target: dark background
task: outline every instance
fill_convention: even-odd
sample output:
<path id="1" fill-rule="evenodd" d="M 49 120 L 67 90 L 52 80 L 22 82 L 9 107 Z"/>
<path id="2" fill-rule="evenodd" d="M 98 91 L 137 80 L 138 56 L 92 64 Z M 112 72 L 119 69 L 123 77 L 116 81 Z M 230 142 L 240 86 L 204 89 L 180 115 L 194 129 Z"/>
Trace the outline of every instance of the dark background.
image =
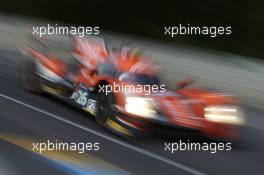
<path id="1" fill-rule="evenodd" d="M 203 48 L 209 48 L 256 57 L 264 58 L 263 44 L 264 38 L 264 11 L 264 0 L 242 0 L 238 1 L 226 0 L 184 0 L 179 1 L 175 0 L 151 1 L 144 1 L 108 0 L 104 1 L 100 0 L 75 0 L 71 1 L 61 0 L 29 0 L 25 1 L 17 0 L 11 0 L 5 1 L 1 0 L 0 10 L 6 12 L 16 13 L 30 16 L 39 17 L 80 25 L 99 25 L 100 29 L 104 29 L 116 32 L 119 32 L 171 41 L 178 43 L 190 45 Z M 184 25 L 189 24 L 192 26 L 232 26 L 232 34 L 227 36 L 221 36 L 214 38 L 207 36 L 179 36 L 172 38 L 164 35 L 164 26 L 178 26 L 180 23 Z"/>

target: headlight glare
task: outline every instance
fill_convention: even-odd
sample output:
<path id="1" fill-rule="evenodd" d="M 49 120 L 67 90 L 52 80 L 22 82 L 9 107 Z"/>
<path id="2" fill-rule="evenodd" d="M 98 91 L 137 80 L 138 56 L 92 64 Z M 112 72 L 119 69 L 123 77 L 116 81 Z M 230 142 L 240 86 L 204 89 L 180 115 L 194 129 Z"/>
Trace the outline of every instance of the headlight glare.
<path id="1" fill-rule="evenodd" d="M 140 97 L 134 97 L 128 96 L 130 97 L 126 97 L 126 99 L 125 110 L 129 113 L 143 117 L 148 118 L 154 118 L 156 113 L 155 106 L 153 100 L 148 98 Z"/>
<path id="2" fill-rule="evenodd" d="M 244 124 L 244 115 L 242 111 L 239 107 L 235 106 L 208 106 L 204 108 L 204 115 L 205 119 L 212 122 L 216 122 L 229 124 L 240 125 Z"/>

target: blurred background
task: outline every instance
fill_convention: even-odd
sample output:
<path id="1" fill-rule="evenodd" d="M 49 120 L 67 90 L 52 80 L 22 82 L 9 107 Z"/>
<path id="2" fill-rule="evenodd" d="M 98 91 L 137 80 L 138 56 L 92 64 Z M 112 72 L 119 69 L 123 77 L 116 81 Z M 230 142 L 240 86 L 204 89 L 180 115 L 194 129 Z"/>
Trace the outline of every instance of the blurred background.
<path id="1" fill-rule="evenodd" d="M 264 4 L 261 0 L 256 0 L 252 1 L 246 0 L 240 1 L 218 0 L 216 1 L 202 0 L 198 2 L 194 0 L 178 1 L 169 0 L 165 2 L 162 1 L 148 2 L 136 0 L 131 1 L 113 0 L 115 1 L 91 0 L 87 1 L 77 0 L 73 1 L 53 0 L 29 0 L 25 1 L 15 0 L 1 1 L 0 11 L 43 18 L 79 25 L 93 25 L 100 26 L 101 29 L 125 33 L 164 40 L 169 40 L 173 42 L 204 48 L 212 48 L 245 55 L 263 58 L 264 55 L 262 47 L 264 22 L 263 21 L 264 16 L 263 12 Z M 163 36 L 164 30 L 164 26 L 173 26 L 179 24 L 189 24 L 193 26 L 232 26 L 232 35 L 213 38 L 202 36 L 184 36 L 172 38 Z"/>
<path id="2" fill-rule="evenodd" d="M 13 0 L 5 1 L 1 0 L 0 11 L 0 128 L 0 164 L 0 174 L 128 174 L 263 174 L 263 166 L 264 120 L 263 115 L 264 107 L 264 53 L 262 44 L 264 40 L 264 2 L 260 0 L 249 1 L 245 0 L 240 1 L 220 0 L 211 1 L 207 0 L 163 1 L 144 2 L 138 0 L 130 1 L 118 0 L 114 1 L 78 0 L 71 1 L 57 0 Z M 53 24 L 84 26 L 100 26 L 100 32 L 102 36 L 115 42 L 126 42 L 145 50 L 145 54 L 162 66 L 161 78 L 172 88 L 178 80 L 188 77 L 193 77 L 198 85 L 219 91 L 235 94 L 240 99 L 247 116 L 246 124 L 242 129 L 242 139 L 232 144 L 234 149 L 230 152 L 223 152 L 213 155 L 203 152 L 179 152 L 173 156 L 164 152 L 163 143 L 167 141 L 176 141 L 183 139 L 200 142 L 211 140 L 192 133 L 176 132 L 169 136 L 165 135 L 152 138 L 133 141 L 114 136 L 108 132 L 100 128 L 85 115 L 53 99 L 35 96 L 24 92 L 16 83 L 15 71 L 16 61 L 21 58 L 20 51 L 26 40 L 27 33 L 34 26 L 44 26 L 48 23 Z M 37 156 L 31 150 L 31 143 L 37 140 L 45 140 L 51 138 L 69 141 L 95 141 L 101 143 L 102 147 L 100 152 L 81 155 L 59 153 L 51 155 Z M 232 34 L 212 38 L 208 36 L 183 35 L 172 38 L 164 35 L 164 26 L 178 26 L 178 24 L 196 26 L 232 26 Z M 10 96 L 71 121 L 74 125 L 45 117 L 44 113 L 26 108 L 2 95 L 4 94 Z M 89 132 L 91 128 L 95 132 Z"/>

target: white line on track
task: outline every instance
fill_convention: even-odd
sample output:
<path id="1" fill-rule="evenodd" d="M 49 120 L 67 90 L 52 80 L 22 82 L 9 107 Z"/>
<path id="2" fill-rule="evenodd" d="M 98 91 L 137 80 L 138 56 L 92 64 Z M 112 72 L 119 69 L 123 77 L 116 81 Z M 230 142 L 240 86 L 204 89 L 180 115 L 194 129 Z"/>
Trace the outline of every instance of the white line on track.
<path id="1" fill-rule="evenodd" d="M 0 92 L 0 97 L 11 101 L 18 104 L 46 115 L 47 116 L 58 120 L 88 132 L 105 139 L 114 143 L 120 145 L 137 152 L 143 154 L 152 158 L 160 161 L 187 172 L 194 175 L 206 175 L 206 174 L 188 166 L 182 164 L 171 160 L 167 158 L 163 157 L 159 155 L 143 149 L 126 143 L 122 141 L 120 141 L 106 135 L 90 129 L 86 127 L 73 122 L 69 120 L 63 118 L 57 115 L 50 113 L 38 108 L 18 100 L 8 96 L 1 93 Z"/>

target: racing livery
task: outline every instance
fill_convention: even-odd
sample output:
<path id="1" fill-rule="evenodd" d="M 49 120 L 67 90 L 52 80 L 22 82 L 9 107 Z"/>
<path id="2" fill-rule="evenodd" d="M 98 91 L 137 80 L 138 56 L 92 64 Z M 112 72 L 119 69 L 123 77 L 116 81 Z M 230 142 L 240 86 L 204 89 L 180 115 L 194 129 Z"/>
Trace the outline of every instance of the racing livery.
<path id="1" fill-rule="evenodd" d="M 192 80 L 188 79 L 176 83 L 175 89 L 169 89 L 160 83 L 157 71 L 157 66 L 147 59 L 141 57 L 138 51 L 127 47 L 123 47 L 119 49 L 107 48 L 103 40 L 94 38 L 75 38 L 70 42 L 74 44 L 70 49 L 62 51 L 59 49 L 49 48 L 48 42 L 34 39 L 34 42 L 38 43 L 38 48 L 35 44 L 25 47 L 23 50 L 24 59 L 19 63 L 19 76 L 23 83 L 24 88 L 32 92 L 39 93 L 45 92 L 56 96 L 70 102 L 93 115 L 97 123 L 119 134 L 127 136 L 136 136 L 142 134 L 151 133 L 159 125 L 172 127 L 177 126 L 196 130 L 215 137 L 231 139 L 237 138 L 239 131 L 239 127 L 244 123 L 244 117 L 239 105 L 238 100 L 231 94 L 213 92 L 193 85 Z M 148 85 L 148 94 L 138 90 L 131 92 L 126 87 L 133 88 L 140 86 L 144 86 Z M 149 90 L 149 87 L 157 87 Z M 122 91 L 119 87 L 125 87 Z M 119 86 L 118 90 L 113 89 Z"/>

